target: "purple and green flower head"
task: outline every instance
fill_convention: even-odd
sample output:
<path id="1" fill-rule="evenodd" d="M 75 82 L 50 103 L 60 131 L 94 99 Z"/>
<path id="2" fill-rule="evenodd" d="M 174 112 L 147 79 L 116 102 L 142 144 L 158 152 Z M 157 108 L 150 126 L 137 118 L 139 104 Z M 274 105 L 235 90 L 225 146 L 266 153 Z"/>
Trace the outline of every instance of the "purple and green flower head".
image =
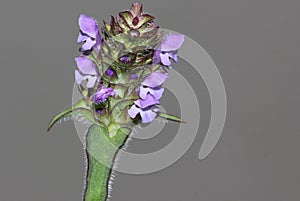
<path id="1" fill-rule="evenodd" d="M 75 73 L 75 80 L 82 97 L 77 103 L 56 115 L 49 124 L 49 129 L 62 118 L 69 117 L 79 118 L 89 123 L 90 129 L 86 137 L 86 146 L 89 169 L 86 180 L 87 181 L 84 196 L 84 201 L 107 201 L 108 191 L 107 181 L 110 177 L 110 168 L 100 164 L 91 153 L 98 154 L 107 159 L 109 165 L 114 164 L 114 158 L 105 155 L 108 145 L 106 141 L 117 147 L 116 152 L 123 146 L 135 125 L 152 122 L 156 118 L 162 118 L 174 121 L 181 122 L 179 117 L 159 111 L 160 100 L 165 90 L 164 85 L 168 78 L 168 72 L 171 68 L 172 61 L 177 62 L 177 52 L 185 40 L 182 34 L 170 34 L 165 36 L 154 22 L 155 17 L 143 12 L 143 6 L 139 3 L 133 3 L 130 10 L 122 11 L 115 17 L 111 17 L 110 23 L 104 22 L 103 26 L 99 27 L 98 22 L 93 18 L 83 14 L 79 15 L 79 34 L 76 42 L 80 45 L 80 54 L 75 59 L 76 66 Z M 100 138 L 101 147 L 97 144 Z"/>

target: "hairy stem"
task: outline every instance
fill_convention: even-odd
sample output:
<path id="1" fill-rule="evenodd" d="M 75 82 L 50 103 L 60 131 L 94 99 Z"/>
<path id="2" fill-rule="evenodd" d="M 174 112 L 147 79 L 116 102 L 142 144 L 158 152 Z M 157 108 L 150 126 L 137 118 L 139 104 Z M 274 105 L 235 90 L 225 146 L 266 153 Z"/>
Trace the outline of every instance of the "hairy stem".
<path id="1" fill-rule="evenodd" d="M 116 156 L 118 152 L 122 147 L 125 143 L 131 130 L 124 128 L 119 128 L 113 137 L 110 136 L 106 128 L 98 125 L 95 125 L 90 128 L 86 138 L 87 142 L 86 149 L 88 161 L 87 173 L 86 178 L 86 186 L 83 201 L 106 201 L 108 197 L 108 187 L 112 168 L 114 164 Z"/>

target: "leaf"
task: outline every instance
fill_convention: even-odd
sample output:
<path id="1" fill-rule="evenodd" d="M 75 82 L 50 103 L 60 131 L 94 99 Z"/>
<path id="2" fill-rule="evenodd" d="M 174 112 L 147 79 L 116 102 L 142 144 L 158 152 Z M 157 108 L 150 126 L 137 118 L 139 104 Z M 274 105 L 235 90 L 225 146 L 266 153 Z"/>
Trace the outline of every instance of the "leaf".
<path id="1" fill-rule="evenodd" d="M 181 118 L 174 115 L 169 114 L 165 113 L 163 113 L 159 112 L 158 114 L 158 118 L 159 117 L 169 120 L 182 123 L 187 123 L 185 122 L 181 119 Z"/>
<path id="2" fill-rule="evenodd" d="M 88 108 L 84 100 L 80 100 L 79 102 L 59 113 L 53 117 L 48 126 L 47 132 L 48 131 L 57 123 L 57 122 L 63 118 L 72 117 L 76 116 L 74 117 L 82 118 L 87 121 L 91 123 L 97 123 L 92 113 Z"/>

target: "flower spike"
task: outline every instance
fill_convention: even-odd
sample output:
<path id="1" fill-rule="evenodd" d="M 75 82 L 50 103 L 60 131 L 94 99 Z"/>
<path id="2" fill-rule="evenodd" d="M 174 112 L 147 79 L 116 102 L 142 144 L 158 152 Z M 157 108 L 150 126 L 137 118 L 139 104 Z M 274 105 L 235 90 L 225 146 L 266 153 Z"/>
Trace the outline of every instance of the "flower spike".
<path id="1" fill-rule="evenodd" d="M 74 59 L 77 66 L 75 73 L 75 80 L 82 96 L 80 100 L 72 106 L 57 114 L 50 122 L 48 130 L 62 119 L 68 118 L 80 120 L 88 125 L 89 129 L 85 137 L 86 142 L 85 147 L 88 165 L 85 189 L 83 197 L 84 201 L 107 201 L 109 194 L 109 183 L 111 175 L 110 168 L 114 166 L 116 153 L 123 147 L 135 125 L 151 123 L 155 118 L 161 118 L 177 122 L 183 122 L 180 118 L 170 114 L 163 113 L 159 110 L 160 100 L 164 92 L 164 84 L 169 76 L 165 67 L 171 68 L 172 61 L 178 62 L 177 52 L 184 42 L 184 36 L 180 34 L 169 34 L 165 38 L 163 33 L 154 22 L 154 16 L 143 12 L 143 4 L 134 2 L 129 10 L 122 11 L 115 16 L 111 16 L 109 23 L 104 22 L 101 28 L 94 18 L 81 14 L 78 19 L 79 31 L 77 42 L 80 46 L 80 54 Z"/>

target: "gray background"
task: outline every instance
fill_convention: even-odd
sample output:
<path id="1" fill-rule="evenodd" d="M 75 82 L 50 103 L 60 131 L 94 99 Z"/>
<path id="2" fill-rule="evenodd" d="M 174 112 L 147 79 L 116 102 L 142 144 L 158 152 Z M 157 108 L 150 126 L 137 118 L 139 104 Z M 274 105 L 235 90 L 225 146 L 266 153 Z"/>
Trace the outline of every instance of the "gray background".
<path id="1" fill-rule="evenodd" d="M 150 201 L 154 200 L 191 201 L 296 201 L 300 200 L 299 123 L 300 116 L 299 101 L 299 39 L 300 33 L 299 14 L 300 2 L 295 0 L 212 0 L 198 1 L 187 0 L 181 1 L 154 0 L 143 2 L 145 10 L 156 16 L 161 27 L 185 34 L 200 44 L 211 56 L 218 67 L 226 87 L 228 102 L 228 114 L 223 134 L 216 148 L 208 158 L 202 161 L 198 161 L 198 154 L 210 117 L 208 92 L 203 82 L 188 65 L 181 61 L 174 67 L 190 81 L 199 96 L 201 112 L 201 128 L 193 145 L 180 161 L 163 171 L 146 175 L 117 175 L 111 200 Z M 115 15 L 118 11 L 129 8 L 131 1 L 118 1 L 2 0 L 0 4 L 0 45 L 1 76 L 0 83 L 1 90 L 0 181 L 0 201 L 81 201 L 84 170 L 83 150 L 73 124 L 69 122 L 55 128 L 50 134 L 46 134 L 46 126 L 51 116 L 71 103 L 73 82 L 74 58 L 78 54 L 75 42 L 78 33 L 77 18 L 81 12 L 99 19 L 108 20 L 111 14 Z M 130 151 L 142 153 L 159 149 L 172 139 L 172 126 L 168 126 L 162 134 L 149 141 L 136 140 L 130 143 Z M 168 98 L 172 97 L 167 94 L 163 100 L 163 104 L 168 104 Z"/>

